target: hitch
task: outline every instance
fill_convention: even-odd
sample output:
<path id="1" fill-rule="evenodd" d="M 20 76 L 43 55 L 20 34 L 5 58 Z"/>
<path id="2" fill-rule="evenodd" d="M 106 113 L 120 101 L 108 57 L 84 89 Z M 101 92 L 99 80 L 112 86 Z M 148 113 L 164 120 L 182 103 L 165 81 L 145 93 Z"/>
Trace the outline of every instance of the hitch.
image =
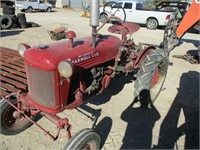
<path id="1" fill-rule="evenodd" d="M 182 59 L 186 61 L 191 63 L 192 64 L 198 64 L 199 62 L 197 61 L 199 60 L 194 58 L 196 57 L 189 54 L 184 54 L 186 55 L 174 55 L 171 57 Z"/>

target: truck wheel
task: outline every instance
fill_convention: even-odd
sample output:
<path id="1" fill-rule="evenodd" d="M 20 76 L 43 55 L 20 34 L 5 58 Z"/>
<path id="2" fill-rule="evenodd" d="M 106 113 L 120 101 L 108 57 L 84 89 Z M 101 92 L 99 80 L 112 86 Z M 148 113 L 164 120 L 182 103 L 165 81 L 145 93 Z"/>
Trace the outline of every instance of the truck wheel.
<path id="1" fill-rule="evenodd" d="M 106 14 L 101 14 L 99 18 L 99 19 L 101 23 L 105 23 L 108 18 L 108 15 Z"/>
<path id="2" fill-rule="evenodd" d="M 64 148 L 64 150 L 87 150 L 85 149 L 92 150 L 96 150 L 100 149 L 100 142 L 101 144 L 100 136 L 95 132 L 91 129 L 84 129 L 82 130 L 70 139 Z"/>
<path id="3" fill-rule="evenodd" d="M 32 123 L 26 119 L 23 115 L 19 116 L 16 110 L 11 106 L 3 99 L 0 102 L 0 130 L 1 128 L 0 133 L 6 135 L 15 135 L 23 131 L 32 125 Z M 15 98 L 13 98 L 9 100 L 16 106 L 17 106 L 17 99 Z M 35 117 L 30 114 L 31 113 L 26 112 L 26 116 L 27 114 L 33 120 Z"/>
<path id="4" fill-rule="evenodd" d="M 27 10 L 26 11 L 26 12 L 31 13 L 33 10 L 33 8 L 29 6 Z"/>
<path id="5" fill-rule="evenodd" d="M 46 10 L 46 12 L 51 12 L 51 7 L 48 7 Z"/>
<path id="6" fill-rule="evenodd" d="M 11 28 L 12 24 L 13 24 L 13 20 L 12 20 L 11 16 L 5 15 L 1 17 L 0 20 L 1 28 L 3 29 L 7 29 Z"/>
<path id="7" fill-rule="evenodd" d="M 146 24 L 147 28 L 147 29 L 154 30 L 158 27 L 158 23 L 156 19 L 150 18 L 152 19 L 148 19 Z"/>
<path id="8" fill-rule="evenodd" d="M 146 105 L 151 104 L 155 101 L 159 94 L 163 86 L 166 77 L 168 66 L 168 62 L 169 64 L 167 53 L 160 49 L 154 49 L 156 50 L 152 50 L 150 54 L 147 55 L 144 61 L 141 65 L 141 67 L 138 72 L 137 74 L 137 78 L 134 85 L 135 89 L 134 95 L 135 99 L 133 100 L 138 101 Z"/>

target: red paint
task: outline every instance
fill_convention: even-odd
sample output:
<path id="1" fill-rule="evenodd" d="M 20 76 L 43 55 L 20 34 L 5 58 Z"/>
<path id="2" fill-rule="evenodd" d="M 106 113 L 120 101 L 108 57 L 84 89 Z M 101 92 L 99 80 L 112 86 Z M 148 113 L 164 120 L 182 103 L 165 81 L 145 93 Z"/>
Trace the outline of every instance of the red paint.
<path id="1" fill-rule="evenodd" d="M 134 63 L 134 67 L 135 69 L 139 69 L 141 65 L 141 64 L 149 53 L 156 48 L 152 46 L 145 48 L 141 51 L 137 57 L 137 58 Z"/>
<path id="2" fill-rule="evenodd" d="M 157 68 L 154 73 L 153 76 L 151 84 L 151 88 L 152 88 L 158 83 L 159 79 L 159 73 L 158 68 Z"/>
<path id="3" fill-rule="evenodd" d="M 118 49 L 122 44 L 121 40 L 117 37 L 108 35 L 105 35 L 101 37 L 103 38 L 98 38 L 97 41 L 97 46 L 94 50 L 91 45 L 92 38 L 90 37 L 82 38 L 78 39 L 74 39 L 74 48 L 69 48 L 69 41 L 62 41 L 51 44 L 48 44 L 48 48 L 44 49 L 39 49 L 39 47 L 33 47 L 29 49 L 25 52 L 24 57 L 25 63 L 29 64 L 36 67 L 36 68 L 40 68 L 46 70 L 54 70 L 56 69 L 59 62 L 66 59 L 71 59 L 73 60 L 78 59 L 79 56 L 82 56 L 88 53 L 92 53 L 99 52 L 99 56 L 91 59 L 86 60 L 76 64 L 75 67 L 78 67 L 86 69 L 90 68 L 97 65 L 102 64 L 112 59 L 114 59 L 118 52 Z"/>

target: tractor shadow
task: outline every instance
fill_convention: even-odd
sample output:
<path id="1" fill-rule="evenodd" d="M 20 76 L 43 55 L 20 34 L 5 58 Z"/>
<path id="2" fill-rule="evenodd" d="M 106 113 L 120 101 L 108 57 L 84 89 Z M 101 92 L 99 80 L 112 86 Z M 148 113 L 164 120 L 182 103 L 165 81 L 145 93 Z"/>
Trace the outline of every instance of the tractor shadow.
<path id="1" fill-rule="evenodd" d="M 87 105 L 87 103 L 93 104 L 98 106 L 108 102 L 111 98 L 114 95 L 118 94 L 123 89 L 124 85 L 132 82 L 132 81 L 136 79 L 132 77 L 134 76 L 129 75 L 127 76 L 122 76 L 114 78 L 111 82 L 107 89 L 104 90 L 101 94 L 93 96 L 84 102 L 85 103 L 81 105 L 77 108 L 77 112 L 78 111 L 89 118 L 92 119 L 93 123 L 92 128 L 98 133 L 101 138 L 101 148 L 103 147 L 112 127 L 112 123 L 113 123 L 112 119 L 109 117 L 104 117 L 102 120 L 101 119 L 97 125 L 98 118 L 101 116 L 101 109 L 95 109 Z M 91 116 L 83 112 L 86 111 L 87 113 L 92 114 L 92 117 L 89 117 Z M 84 111 L 82 111 L 83 109 Z"/>
<path id="2" fill-rule="evenodd" d="M 128 106 L 126 110 L 122 112 L 121 117 L 121 119 L 127 122 L 127 126 L 124 137 L 123 138 L 123 143 L 120 149 L 150 149 L 152 144 L 152 134 L 155 123 L 160 117 L 160 115 L 156 108 L 152 105 L 153 106 L 149 109 L 145 107 L 143 107 L 133 108 L 134 102 Z"/>
<path id="3" fill-rule="evenodd" d="M 103 148 L 104 143 L 105 145 L 105 141 L 106 141 L 111 129 L 112 125 L 112 123 L 113 123 L 111 118 L 109 117 L 104 117 L 95 127 L 94 129 L 96 133 L 97 132 L 101 138 L 101 143 L 100 148 Z"/>
<path id="4" fill-rule="evenodd" d="M 131 83 L 136 79 L 131 75 L 126 75 L 128 76 L 120 75 L 112 79 L 111 80 L 110 84 L 101 94 L 97 95 L 94 96 L 87 100 L 87 102 L 98 106 L 99 105 L 101 105 L 108 102 L 114 94 L 115 95 L 116 95 L 121 92 L 124 87 L 125 84 Z"/>
<path id="5" fill-rule="evenodd" d="M 175 149 L 173 148 L 179 149 L 177 144 L 177 140 L 182 136 L 185 135 L 185 138 L 184 149 L 199 149 L 199 78 L 200 74 L 198 72 L 194 71 L 190 71 L 186 73 L 185 73 L 181 76 L 180 83 L 180 88 L 178 89 L 178 93 L 175 98 L 168 112 L 161 125 L 158 143 L 159 144 L 153 147 L 155 149 Z M 185 122 L 183 124 L 179 125 L 178 126 L 179 117 L 181 112 L 183 112 L 185 118 Z"/>
<path id="6" fill-rule="evenodd" d="M 182 38 L 179 40 L 179 42 L 177 46 L 179 46 L 183 44 L 184 42 L 187 43 L 192 43 L 195 47 L 199 48 L 197 47 L 200 46 L 199 40 L 194 40 Z"/>

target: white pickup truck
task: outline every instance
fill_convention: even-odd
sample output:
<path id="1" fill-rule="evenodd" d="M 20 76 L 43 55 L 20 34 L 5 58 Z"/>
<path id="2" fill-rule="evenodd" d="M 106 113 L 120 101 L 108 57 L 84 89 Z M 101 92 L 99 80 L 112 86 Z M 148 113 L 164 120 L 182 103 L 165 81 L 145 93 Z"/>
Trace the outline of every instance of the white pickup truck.
<path id="1" fill-rule="evenodd" d="M 173 12 L 162 11 L 144 10 L 143 7 L 143 3 L 142 3 L 138 1 L 121 1 L 117 3 L 116 3 L 111 6 L 106 6 L 104 12 L 103 9 L 104 7 L 100 7 L 100 22 L 105 22 L 109 16 L 115 12 L 117 13 L 114 15 L 124 20 L 124 17 L 126 22 L 132 22 L 140 24 L 144 24 L 146 25 L 148 29 L 155 29 L 159 26 L 166 26 L 169 20 L 174 18 L 176 13 L 175 11 Z M 124 12 L 125 11 L 126 14 L 124 16 Z M 125 8 L 123 12 L 123 9 L 121 8 Z"/>
<path id="2" fill-rule="evenodd" d="M 32 12 L 33 10 L 37 10 L 50 12 L 52 9 L 52 5 L 48 3 L 46 3 L 42 0 L 15 0 L 15 6 L 16 8 L 22 10 L 20 11 Z"/>

